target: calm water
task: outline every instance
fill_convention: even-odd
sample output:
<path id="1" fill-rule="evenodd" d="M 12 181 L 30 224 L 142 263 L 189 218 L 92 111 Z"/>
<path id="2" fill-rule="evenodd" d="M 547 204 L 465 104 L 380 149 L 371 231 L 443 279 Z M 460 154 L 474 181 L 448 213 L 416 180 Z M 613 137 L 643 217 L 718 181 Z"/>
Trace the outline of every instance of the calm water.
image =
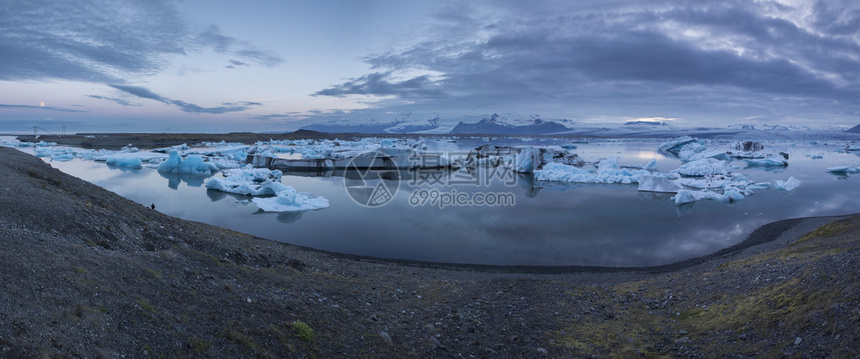
<path id="1" fill-rule="evenodd" d="M 702 200 L 691 206 L 678 207 L 665 195 L 638 192 L 636 185 L 594 185 L 535 182 L 528 176 L 495 180 L 484 187 L 459 183 L 457 174 L 435 172 L 447 186 L 410 183 L 410 174 L 403 174 L 402 181 L 391 180 L 390 186 L 400 185 L 392 202 L 377 208 L 365 208 L 351 199 L 344 188 L 344 178 L 336 174 L 316 177 L 305 174 L 286 174 L 281 181 L 298 189 L 328 198 L 331 208 L 299 213 L 261 213 L 254 205 L 241 202 L 247 198 L 209 190 L 202 186 L 206 178 L 165 176 L 150 168 L 132 171 L 108 168 L 104 163 L 77 160 L 51 163 L 57 168 L 145 205 L 155 204 L 157 210 L 176 217 L 212 224 L 279 241 L 331 251 L 379 257 L 442 262 L 508 265 L 568 265 L 635 266 L 664 264 L 711 253 L 739 242 L 756 228 L 771 221 L 796 217 L 860 213 L 860 175 L 845 178 L 828 174 L 824 168 L 840 165 L 860 166 L 860 156 L 850 153 L 839 153 L 842 142 L 831 144 L 787 143 L 766 143 L 767 151 L 784 151 L 790 154 L 789 167 L 775 170 L 743 168 L 743 162 L 733 162 L 739 172 L 756 182 L 786 180 L 792 175 L 803 183 L 796 191 L 760 190 L 742 201 L 730 204 Z M 577 144 L 577 153 L 587 161 L 595 161 L 602 157 L 620 157 L 620 165 L 633 165 L 657 158 L 661 173 L 676 168 L 680 161 L 657 154 L 656 149 L 662 141 L 633 141 L 627 140 Z M 445 193 L 500 193 L 513 196 L 513 206 L 454 206 L 442 208 L 428 204 L 413 206 L 432 190 Z M 474 148 L 482 141 L 430 141 L 431 150 L 450 151 Z M 709 149 L 727 149 L 727 144 L 711 143 Z M 549 144 L 540 141 L 524 143 L 509 140 L 508 144 Z M 823 155 L 820 160 L 809 155 Z"/>

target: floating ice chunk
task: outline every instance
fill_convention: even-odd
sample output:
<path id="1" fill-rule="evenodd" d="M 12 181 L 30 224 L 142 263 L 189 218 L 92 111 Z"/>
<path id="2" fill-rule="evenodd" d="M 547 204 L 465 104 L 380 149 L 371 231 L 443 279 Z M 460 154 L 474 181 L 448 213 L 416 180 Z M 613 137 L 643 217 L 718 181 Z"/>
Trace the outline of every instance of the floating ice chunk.
<path id="1" fill-rule="evenodd" d="M 611 157 L 613 158 L 608 158 L 600 160 L 597 165 L 598 169 L 598 171 L 605 171 L 617 169 L 619 168 L 618 161 L 617 163 L 618 159 L 617 157 Z"/>
<path id="2" fill-rule="evenodd" d="M 723 193 L 719 193 L 709 190 L 694 191 L 690 190 L 680 190 L 673 198 L 674 202 L 678 205 L 706 199 L 729 203 L 744 199 L 744 195 L 736 188 L 728 188 Z"/>
<path id="3" fill-rule="evenodd" d="M 726 151 L 714 150 L 706 151 L 699 152 L 688 156 L 684 156 L 678 155 L 684 162 L 694 161 L 707 158 L 711 158 L 721 160 L 729 160 L 730 157 Z"/>
<path id="4" fill-rule="evenodd" d="M 252 182 L 262 183 L 267 180 L 279 181 L 282 177 L 282 171 L 278 170 L 272 170 L 261 168 L 244 167 L 246 168 L 234 169 L 224 171 L 223 176 L 235 181 Z"/>
<path id="5" fill-rule="evenodd" d="M 727 174 L 730 172 L 729 167 L 727 162 L 711 158 L 706 158 L 682 164 L 678 169 L 674 170 L 683 176 L 692 177 L 699 177 L 711 175 Z"/>
<path id="6" fill-rule="evenodd" d="M 234 159 L 223 158 L 219 158 L 210 158 L 210 163 L 214 164 L 217 168 L 222 170 L 227 169 L 235 169 L 242 166 L 241 162 Z"/>
<path id="7" fill-rule="evenodd" d="M 681 150 L 685 146 L 692 143 L 699 143 L 699 140 L 689 136 L 684 136 L 665 142 L 659 146 L 658 150 L 662 152 L 668 152 L 677 155 Z"/>
<path id="8" fill-rule="evenodd" d="M 242 182 L 234 181 L 224 178 L 212 177 L 205 184 L 206 188 L 235 194 L 255 196 L 273 196 L 289 187 L 277 181 L 267 180 L 261 183 L 249 182 Z"/>
<path id="9" fill-rule="evenodd" d="M 638 182 L 639 184 L 638 191 L 667 193 L 676 193 L 683 188 L 669 178 L 654 176 L 641 176 Z"/>
<path id="10" fill-rule="evenodd" d="M 727 200 L 729 202 L 739 201 L 744 199 L 745 198 L 743 193 L 737 188 L 733 187 L 729 187 L 724 189 L 723 195 Z"/>
<path id="11" fill-rule="evenodd" d="M 656 158 L 652 158 L 651 160 L 644 165 L 643 164 L 642 169 L 651 171 L 655 171 L 658 169 L 657 164 Z"/>
<path id="12" fill-rule="evenodd" d="M 119 154 L 110 157 L 106 160 L 106 164 L 110 166 L 120 167 L 127 168 L 138 169 L 142 168 L 142 162 L 140 158 L 135 156 L 124 156 Z"/>
<path id="13" fill-rule="evenodd" d="M 206 187 L 210 189 L 237 194 L 254 196 L 269 195 L 275 195 L 288 187 L 280 182 L 282 175 L 282 171 L 254 168 L 246 168 L 244 169 L 236 169 L 224 171 L 225 178 L 212 177 L 206 183 Z"/>
<path id="14" fill-rule="evenodd" d="M 531 173 L 538 169 L 542 162 L 542 159 L 540 151 L 533 147 L 526 147 L 518 154 L 514 156 L 515 162 L 513 170 L 522 173 Z"/>
<path id="15" fill-rule="evenodd" d="M 602 160 L 598 165 L 598 171 L 591 171 L 578 168 L 573 166 L 557 163 L 549 163 L 544 166 L 542 170 L 534 171 L 536 180 L 545 181 L 580 183 L 615 183 L 626 184 L 637 183 L 642 176 L 652 175 L 651 171 L 641 170 L 632 170 L 621 168 L 617 168 L 617 159 Z"/>
<path id="16" fill-rule="evenodd" d="M 768 158 L 744 159 L 749 167 L 784 167 L 788 165 L 788 162 L 781 157 L 766 157 Z"/>
<path id="17" fill-rule="evenodd" d="M 831 173 L 838 174 L 847 174 L 860 173 L 860 167 L 840 166 L 836 166 L 834 167 L 828 167 L 826 170 Z"/>
<path id="18" fill-rule="evenodd" d="M 800 181 L 796 179 L 792 175 L 787 181 L 777 180 L 773 186 L 775 189 L 787 191 L 791 191 L 799 187 L 801 183 Z"/>
<path id="19" fill-rule="evenodd" d="M 160 164 L 158 167 L 158 172 L 165 172 L 177 174 L 189 174 L 194 175 L 209 176 L 218 171 L 218 168 L 213 164 L 205 162 L 201 156 L 197 155 L 189 155 L 183 160 L 175 149 L 169 152 L 169 158 Z"/>
<path id="20" fill-rule="evenodd" d="M 179 153 L 190 150 L 190 147 L 186 144 L 182 144 L 180 145 L 176 145 L 164 148 L 152 149 L 151 152 L 162 153 L 168 153 L 173 151 L 177 151 Z"/>
<path id="21" fill-rule="evenodd" d="M 262 210 L 266 212 L 281 212 L 304 211 L 325 208 L 329 207 L 329 201 L 325 198 L 321 196 L 314 196 L 308 193 L 301 193 L 296 191 L 293 187 L 285 186 L 275 197 L 261 198 L 256 198 L 252 199 L 253 203 Z"/>

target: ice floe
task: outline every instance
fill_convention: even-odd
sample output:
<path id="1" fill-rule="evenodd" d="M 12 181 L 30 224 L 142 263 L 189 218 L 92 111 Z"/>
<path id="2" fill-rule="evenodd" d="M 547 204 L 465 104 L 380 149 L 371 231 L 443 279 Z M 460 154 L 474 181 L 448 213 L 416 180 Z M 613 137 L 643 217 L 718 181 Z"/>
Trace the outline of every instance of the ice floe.
<path id="1" fill-rule="evenodd" d="M 308 193 L 300 193 L 292 187 L 286 186 L 286 188 L 278 192 L 275 197 L 257 198 L 252 199 L 253 203 L 262 210 L 266 212 L 282 212 L 305 211 L 326 208 L 330 205 L 328 200 L 321 196 L 314 196 Z"/>
<path id="2" fill-rule="evenodd" d="M 800 186 L 801 182 L 793 177 L 790 177 L 787 181 L 777 180 L 774 185 L 773 188 L 780 190 L 788 191 L 792 191 Z"/>
<path id="3" fill-rule="evenodd" d="M 835 174 L 853 174 L 860 173 L 860 167 L 840 166 L 835 166 L 833 167 L 828 167 L 826 170 L 827 172 Z"/>
<path id="4" fill-rule="evenodd" d="M 294 188 L 280 182 L 282 175 L 282 171 L 256 168 L 245 168 L 228 170 L 223 173 L 225 177 L 221 178 L 215 177 L 209 179 L 204 186 L 209 189 L 236 194 L 254 196 L 271 196 L 266 198 L 255 198 L 251 201 L 263 211 L 270 212 L 304 211 L 329 207 L 329 203 L 327 199 L 321 196 L 315 196 L 309 193 L 299 192 Z"/>
<path id="5" fill-rule="evenodd" d="M 701 177 L 715 175 L 723 175 L 730 172 L 730 168 L 728 162 L 711 158 L 706 158 L 688 162 L 683 164 L 674 171 L 681 175 L 689 177 Z"/>
<path id="6" fill-rule="evenodd" d="M 157 169 L 160 172 L 179 174 L 185 174 L 205 176 L 210 176 L 218 171 L 218 167 L 213 164 L 204 161 L 203 157 L 199 155 L 188 155 L 184 160 L 175 149 L 169 152 L 169 158 L 160 164 Z"/>

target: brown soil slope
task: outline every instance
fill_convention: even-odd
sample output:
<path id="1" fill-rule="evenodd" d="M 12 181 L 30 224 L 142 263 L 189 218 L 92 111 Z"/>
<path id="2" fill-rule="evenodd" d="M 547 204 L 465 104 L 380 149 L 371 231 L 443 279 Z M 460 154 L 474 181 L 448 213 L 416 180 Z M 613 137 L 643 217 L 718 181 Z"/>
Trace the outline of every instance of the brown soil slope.
<path id="1" fill-rule="evenodd" d="M 426 268 L 326 254 L 256 238 L 220 228 L 169 217 L 54 169 L 38 159 L 12 149 L 0 148 L 0 357 L 542 357 L 623 356 L 760 357 L 858 357 L 860 349 L 860 217 L 838 220 L 801 238 L 803 233 L 831 220 L 803 221 L 780 233 L 776 241 L 670 272 L 580 273 L 549 275 L 491 273 L 452 268 Z"/>

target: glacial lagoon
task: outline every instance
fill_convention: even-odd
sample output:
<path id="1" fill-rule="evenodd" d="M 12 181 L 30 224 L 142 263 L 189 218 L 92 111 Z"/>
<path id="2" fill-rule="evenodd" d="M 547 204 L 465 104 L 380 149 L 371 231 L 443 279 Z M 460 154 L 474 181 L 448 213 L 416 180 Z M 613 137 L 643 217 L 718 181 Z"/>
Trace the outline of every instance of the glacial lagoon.
<path id="1" fill-rule="evenodd" d="M 478 183 L 464 181 L 460 172 L 430 170 L 419 176 L 406 172 L 385 180 L 395 191 L 390 202 L 371 208 L 356 202 L 347 191 L 342 171 L 285 172 L 280 181 L 299 190 L 327 198 L 331 207 L 311 211 L 271 213 L 261 211 L 247 198 L 205 188 L 206 177 L 164 174 L 151 167 L 132 169 L 108 166 L 103 162 L 75 159 L 63 161 L 44 159 L 54 167 L 147 206 L 153 203 L 158 211 L 184 219 L 216 225 L 273 240 L 334 252 L 385 258 L 467 264 L 559 266 L 644 266 L 663 265 L 712 253 L 742 241 L 755 229 L 768 222 L 797 217 L 841 215 L 860 212 L 860 175 L 827 173 L 827 168 L 837 166 L 860 167 L 860 152 L 842 151 L 845 141 L 765 141 L 766 150 L 788 153 L 788 167 L 748 167 L 744 161 L 731 161 L 732 170 L 756 182 L 774 182 L 794 177 L 802 184 L 794 190 L 763 189 L 732 203 L 705 200 L 679 205 L 672 201 L 672 194 L 637 191 L 637 184 L 589 184 L 536 181 L 531 174 L 493 174 L 494 180 Z M 664 139 L 644 140 L 637 139 L 593 140 L 571 144 L 570 139 L 492 139 L 495 145 L 526 146 L 567 145 L 586 162 L 596 162 L 603 158 L 617 157 L 621 166 L 635 166 L 656 158 L 658 172 L 668 172 L 682 164 L 679 158 L 657 151 Z M 512 205 L 440 205 L 439 196 L 453 193 L 465 194 L 470 200 L 475 193 L 509 196 Z M 484 143 L 488 139 L 427 140 L 428 151 L 465 153 Z M 734 141 L 707 141 L 708 149 L 728 149 Z"/>

